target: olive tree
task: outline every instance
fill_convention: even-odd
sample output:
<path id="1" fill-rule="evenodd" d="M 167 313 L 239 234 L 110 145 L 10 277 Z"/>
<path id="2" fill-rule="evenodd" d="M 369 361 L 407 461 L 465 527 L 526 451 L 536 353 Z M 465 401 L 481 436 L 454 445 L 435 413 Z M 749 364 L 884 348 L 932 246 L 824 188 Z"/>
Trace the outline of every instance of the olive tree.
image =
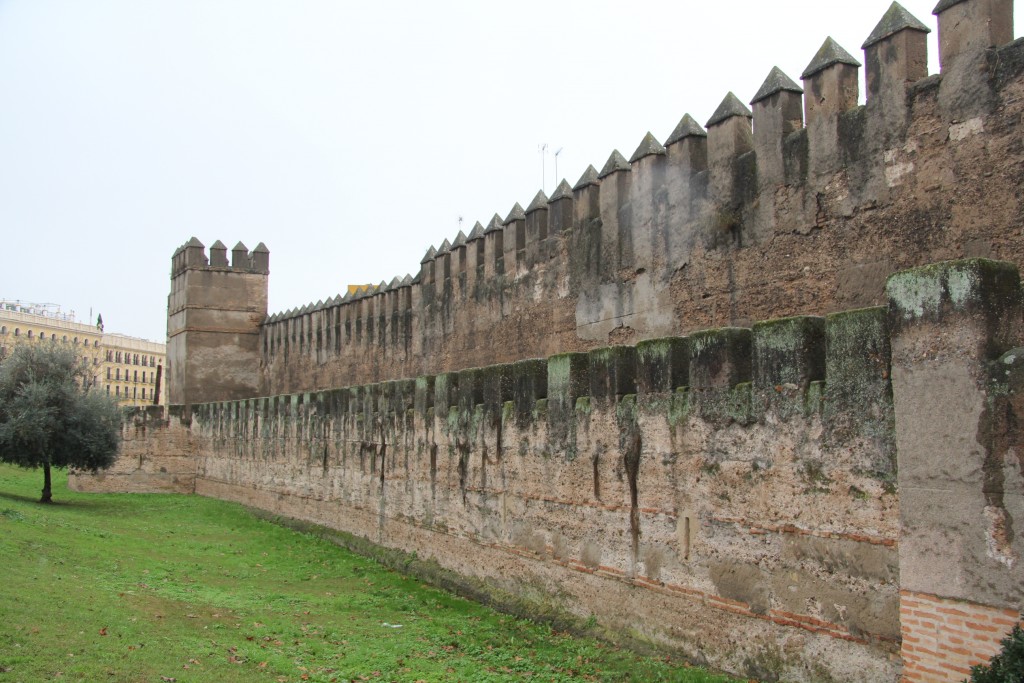
<path id="1" fill-rule="evenodd" d="M 44 468 L 44 485 L 40 502 L 52 502 L 51 468 L 72 467 L 92 471 L 108 468 L 115 460 L 120 440 L 121 411 L 111 397 L 88 388 L 90 373 L 85 361 L 76 354 L 75 348 L 49 343 L 19 345 L 0 365 L 0 461 L 28 468 Z"/>

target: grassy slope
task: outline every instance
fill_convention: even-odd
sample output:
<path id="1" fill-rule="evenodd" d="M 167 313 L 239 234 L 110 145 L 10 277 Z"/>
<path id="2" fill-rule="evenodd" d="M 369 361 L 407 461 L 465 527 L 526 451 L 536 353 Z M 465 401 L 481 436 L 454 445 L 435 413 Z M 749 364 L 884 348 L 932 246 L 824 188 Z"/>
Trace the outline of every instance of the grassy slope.
<path id="1" fill-rule="evenodd" d="M 0 465 L 0 682 L 60 680 L 113 681 L 500 681 L 521 680 L 556 681 L 727 681 L 680 664 L 643 658 L 503 615 L 398 574 L 320 539 L 257 518 L 240 506 L 194 496 L 78 494 L 66 491 L 66 477 L 54 476 L 54 506 L 36 504 L 42 474 Z"/>

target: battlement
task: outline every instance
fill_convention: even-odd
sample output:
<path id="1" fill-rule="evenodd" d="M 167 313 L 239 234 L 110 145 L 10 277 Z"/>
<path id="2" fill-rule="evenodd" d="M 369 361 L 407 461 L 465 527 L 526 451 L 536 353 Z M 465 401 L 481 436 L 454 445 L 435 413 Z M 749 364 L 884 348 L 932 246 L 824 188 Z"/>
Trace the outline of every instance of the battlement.
<path id="1" fill-rule="evenodd" d="M 227 269 L 235 271 L 269 274 L 269 250 L 262 241 L 250 252 L 242 242 L 238 242 L 231 251 L 231 261 L 229 265 L 227 254 L 227 248 L 219 239 L 211 246 L 208 253 L 203 243 L 193 236 L 190 240 L 176 249 L 173 255 L 171 273 L 173 279 L 189 269 Z"/>
<path id="2" fill-rule="evenodd" d="M 1009 189 L 1024 181 L 1015 163 L 992 166 L 985 160 L 994 147 L 1011 156 L 1024 74 L 1024 44 L 1009 41 L 1006 1 L 969 0 L 937 6 L 943 62 L 941 75 L 927 76 L 927 26 L 895 2 L 864 41 L 861 61 L 828 37 L 796 81 L 774 66 L 748 105 L 730 92 L 703 127 L 687 113 L 663 142 L 648 131 L 628 159 L 616 149 L 600 169 L 590 166 L 573 187 L 563 179 L 549 198 L 542 190 L 533 199 L 428 248 L 415 274 L 393 278 L 357 295 L 336 295 L 268 317 L 261 330 L 261 394 L 299 391 L 441 371 L 688 333 L 706 327 L 745 326 L 758 319 L 830 312 L 884 303 L 884 279 L 895 271 L 931 261 L 977 255 L 1024 261 L 1024 238 L 1012 228 L 1019 202 Z M 860 61 L 865 64 L 866 105 L 858 105 Z M 497 345 L 480 343 L 491 336 L 503 340 Z"/>

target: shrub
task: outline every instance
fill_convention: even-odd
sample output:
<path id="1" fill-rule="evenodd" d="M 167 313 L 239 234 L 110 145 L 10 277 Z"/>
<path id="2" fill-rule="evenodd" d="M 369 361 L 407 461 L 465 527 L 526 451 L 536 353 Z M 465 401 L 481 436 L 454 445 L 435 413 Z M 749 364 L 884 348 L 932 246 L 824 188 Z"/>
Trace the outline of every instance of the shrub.
<path id="1" fill-rule="evenodd" d="M 987 664 L 973 666 L 970 683 L 1024 683 L 1024 633 L 1019 624 L 1014 626 L 1013 630 L 1002 642 L 1002 650 Z"/>

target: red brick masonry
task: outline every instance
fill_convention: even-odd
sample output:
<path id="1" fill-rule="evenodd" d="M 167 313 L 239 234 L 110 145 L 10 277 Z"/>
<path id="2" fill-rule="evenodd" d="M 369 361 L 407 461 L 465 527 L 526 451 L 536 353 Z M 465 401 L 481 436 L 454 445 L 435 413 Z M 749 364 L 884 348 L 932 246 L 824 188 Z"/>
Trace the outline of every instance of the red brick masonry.
<path id="1" fill-rule="evenodd" d="M 989 661 L 1001 648 L 1001 641 L 1021 619 L 1021 614 L 1015 610 L 996 608 L 978 604 L 901 590 L 900 607 L 904 672 L 902 680 L 906 683 L 941 683 L 962 681 L 969 676 L 971 666 Z"/>

